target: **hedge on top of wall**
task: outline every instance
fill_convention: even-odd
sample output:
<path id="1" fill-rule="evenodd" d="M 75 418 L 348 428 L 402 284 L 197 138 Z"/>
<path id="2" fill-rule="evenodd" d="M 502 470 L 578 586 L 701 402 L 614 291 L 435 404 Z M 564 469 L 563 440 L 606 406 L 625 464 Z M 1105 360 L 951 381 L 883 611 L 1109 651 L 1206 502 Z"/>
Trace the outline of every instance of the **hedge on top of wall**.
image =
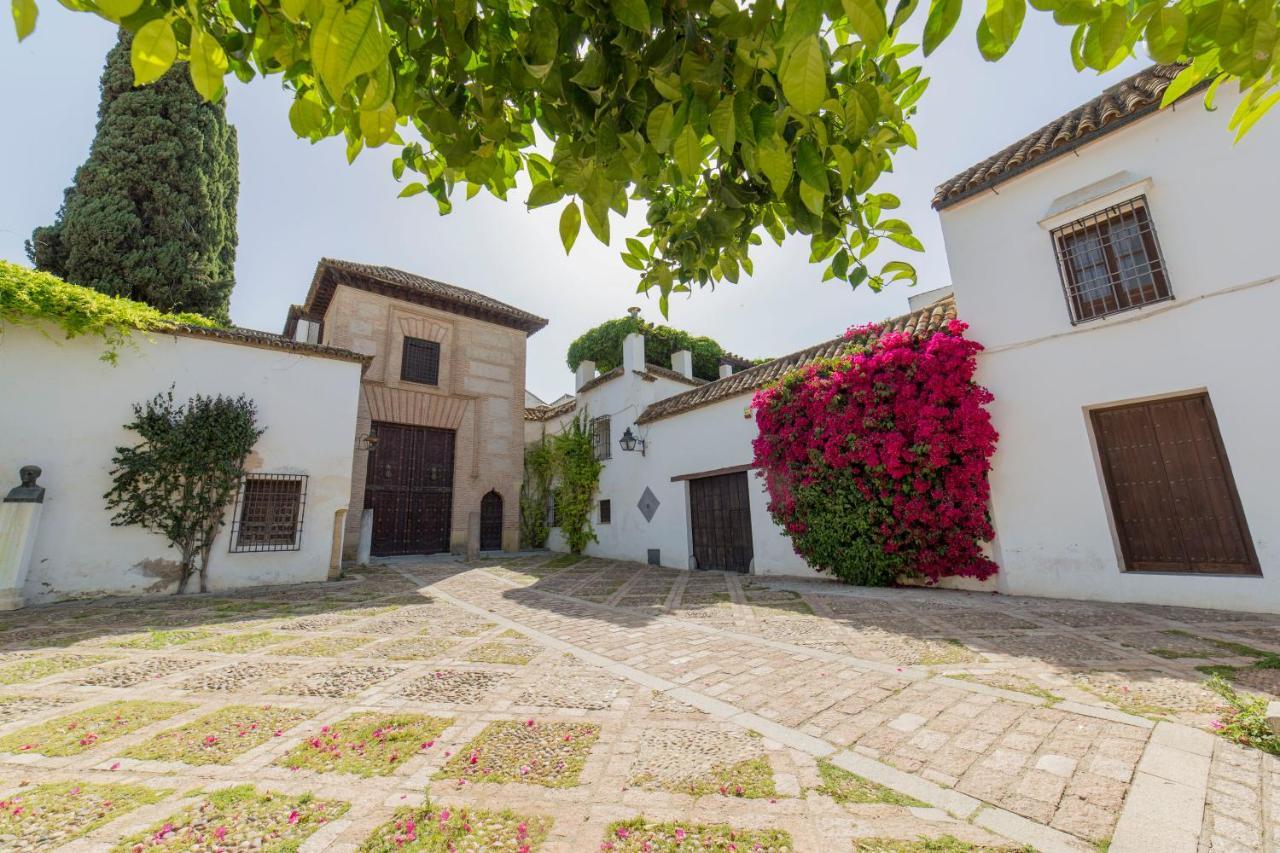
<path id="1" fill-rule="evenodd" d="M 44 321 L 61 327 L 68 338 L 86 334 L 101 336 L 107 344 L 103 359 L 114 363 L 118 348 L 134 330 L 157 331 L 182 326 L 214 327 L 219 325 L 205 316 L 190 313 L 168 314 L 143 303 L 120 297 L 110 296 L 90 288 L 71 284 L 55 276 L 0 260 L 0 325 L 8 323 L 37 326 Z"/>
<path id="2" fill-rule="evenodd" d="M 720 360 L 724 353 L 723 348 L 713 339 L 703 336 L 695 336 L 680 330 L 647 322 L 639 317 L 628 316 L 605 322 L 585 332 L 569 345 L 566 364 L 574 371 L 583 360 L 594 361 L 599 371 L 604 373 L 622 364 L 622 348 L 625 337 L 633 332 L 645 335 L 645 361 L 662 367 L 671 367 L 671 353 L 687 349 L 693 354 L 693 376 L 710 381 L 717 380 Z"/>

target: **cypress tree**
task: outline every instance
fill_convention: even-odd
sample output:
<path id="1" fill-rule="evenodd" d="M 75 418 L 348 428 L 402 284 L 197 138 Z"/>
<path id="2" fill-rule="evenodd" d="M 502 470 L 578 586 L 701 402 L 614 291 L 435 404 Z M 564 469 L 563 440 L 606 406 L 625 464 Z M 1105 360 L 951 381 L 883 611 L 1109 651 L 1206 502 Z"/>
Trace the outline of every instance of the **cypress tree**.
<path id="1" fill-rule="evenodd" d="M 122 29 L 117 43 L 108 54 L 103 75 L 96 133 L 87 161 L 78 169 L 53 225 L 37 228 L 27 243 L 27 254 L 36 267 L 79 285 L 144 302 L 164 311 L 192 311 L 226 323 L 234 275 L 238 162 L 235 130 L 226 121 L 224 103 L 207 104 L 193 88 L 185 63 L 176 65 L 158 81 L 135 89 L 130 61 L 131 34 Z"/>

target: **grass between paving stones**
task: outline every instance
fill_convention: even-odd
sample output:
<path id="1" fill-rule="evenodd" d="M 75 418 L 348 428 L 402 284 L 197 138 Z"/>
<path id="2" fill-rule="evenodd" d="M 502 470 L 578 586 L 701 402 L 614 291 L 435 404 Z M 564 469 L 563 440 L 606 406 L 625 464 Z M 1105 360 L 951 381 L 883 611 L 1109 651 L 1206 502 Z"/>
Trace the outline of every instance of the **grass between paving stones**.
<path id="1" fill-rule="evenodd" d="M 1051 705 L 1065 700 L 1060 696 L 1042 687 L 1030 679 L 1018 675 L 1001 673 L 990 673 L 979 675 L 971 673 L 947 673 L 945 677 L 989 686 L 1034 696 L 1044 699 Z"/>
<path id="2" fill-rule="evenodd" d="M 200 630 L 151 630 L 144 633 L 131 635 L 105 644 L 111 647 L 153 650 L 161 650 L 183 645 L 199 640 L 204 640 L 217 636 L 211 632 Z"/>
<path id="3" fill-rule="evenodd" d="M 46 850 L 58 847 L 84 835 L 130 811 L 160 801 L 170 792 L 138 785 L 70 782 L 45 783 L 19 792 L 0 802 L 0 849 L 29 851 Z"/>
<path id="4" fill-rule="evenodd" d="M 824 759 L 820 759 L 817 763 L 822 785 L 813 790 L 830 797 L 836 802 L 842 804 L 888 804 L 909 807 L 927 807 L 928 804 L 898 792 L 843 769 Z"/>
<path id="5" fill-rule="evenodd" d="M 928 650 L 922 653 L 918 661 L 918 665 L 943 665 L 973 662 L 977 657 L 972 651 L 960 641 L 955 639 L 944 639 L 930 642 Z"/>
<path id="6" fill-rule="evenodd" d="M 703 825 L 671 822 L 650 822 L 642 818 L 613 822 L 608 826 L 600 850 L 615 853 L 630 853 L 635 850 L 650 853 L 688 853 L 692 851 L 758 851 L 762 853 L 783 853 L 794 849 L 790 834 L 779 829 L 748 830 L 736 829 L 726 824 Z"/>
<path id="7" fill-rule="evenodd" d="M 776 790 L 770 765 L 764 757 L 758 757 L 727 765 L 716 766 L 705 776 L 695 779 L 663 779 L 653 774 L 644 773 L 631 780 L 631 784 L 642 787 L 698 796 L 705 796 L 713 794 L 744 798 L 763 798 L 776 796 Z"/>
<path id="8" fill-rule="evenodd" d="M 370 656 L 385 658 L 391 660 L 428 660 L 440 657 L 460 642 L 455 639 L 437 639 L 426 637 L 414 637 L 382 643 L 362 650 Z"/>
<path id="9" fill-rule="evenodd" d="M 317 800 L 310 793 L 297 796 L 256 790 L 251 784 L 218 790 L 201 796 L 200 800 L 120 843 L 113 848 L 113 853 L 132 853 L 153 849 L 204 850 L 253 850 L 265 853 L 290 853 L 297 850 L 301 843 L 325 824 L 341 816 L 350 808 L 347 802 Z"/>
<path id="10" fill-rule="evenodd" d="M 575 565 L 585 559 L 584 555 L 567 554 L 563 554 L 543 564 L 540 568 L 549 569 L 559 569 L 568 568 Z"/>
<path id="11" fill-rule="evenodd" d="M 226 764 L 236 757 L 273 738 L 315 715 L 313 710 L 287 707 L 232 705 L 223 708 L 181 727 L 161 732 L 149 740 L 131 747 L 122 753 L 123 757 L 145 760 L 178 761 L 191 765 Z"/>
<path id="12" fill-rule="evenodd" d="M 421 807 L 399 809 L 392 820 L 377 829 L 359 848 L 360 853 L 378 853 L 430 851 L 491 851 L 516 853 L 537 850 L 546 837 L 553 822 L 550 818 L 538 816 L 523 816 L 509 810 L 495 811 L 476 810 L 427 804 Z"/>
<path id="13" fill-rule="evenodd" d="M 599 737 L 600 727 L 596 724 L 555 722 L 540 723 L 531 719 L 490 722 L 485 729 L 453 757 L 434 777 L 440 779 L 457 779 L 461 782 L 488 782 L 500 784 L 514 782 L 552 787 L 571 787 L 578 784 L 578 778 L 590 749 Z"/>
<path id="14" fill-rule="evenodd" d="M 474 662 L 516 665 L 525 665 L 541 652 L 541 647 L 533 644 L 525 643 L 499 642 L 490 642 L 475 647 L 466 653 L 466 660 Z"/>
<path id="15" fill-rule="evenodd" d="M 435 740 L 453 723 L 452 719 L 413 714 L 388 714 L 384 712 L 365 712 L 350 716 L 332 725 L 323 726 L 276 763 L 294 770 L 305 769 L 320 773 L 339 772 L 365 777 L 390 774 L 413 755 L 433 747 Z"/>
<path id="16" fill-rule="evenodd" d="M 287 656 L 340 657 L 349 651 L 363 646 L 373 641 L 373 637 L 319 637 L 294 644 L 273 649 L 272 654 Z"/>
<path id="17" fill-rule="evenodd" d="M 854 840 L 853 849 L 856 853 L 984 853 L 988 851 L 992 853 L 1014 853 L 1019 850 L 1025 853 L 1035 853 L 1034 848 L 1027 846 L 990 845 L 967 842 L 948 835 L 931 838 L 920 837 L 914 840 L 906 840 L 887 838 L 862 838 Z"/>
<path id="18" fill-rule="evenodd" d="M 268 631 L 238 633 L 220 636 L 209 640 L 194 644 L 190 648 L 194 650 L 231 654 L 250 652 L 269 646 L 286 642 L 297 638 L 286 634 Z"/>
<path id="19" fill-rule="evenodd" d="M 85 668 L 116 659 L 112 656 L 102 655 L 83 655 L 55 654 L 46 656 L 23 659 L 0 667 L 0 685 L 8 685 L 35 681 L 52 675 L 77 669 Z"/>
<path id="20" fill-rule="evenodd" d="M 1221 675 L 1213 675 L 1205 685 L 1223 698 L 1226 705 L 1219 717 L 1211 722 L 1211 726 L 1218 734 L 1236 743 L 1257 748 L 1272 754 L 1280 754 L 1280 736 L 1272 731 L 1267 721 L 1268 700 L 1264 697 L 1236 691 Z"/>
<path id="21" fill-rule="evenodd" d="M 0 752 L 32 752 L 50 756 L 72 756 L 192 708 L 193 704 L 178 702 L 159 702 L 147 700 L 130 700 L 109 703 L 61 716 L 46 722 L 17 731 L 0 739 Z"/>

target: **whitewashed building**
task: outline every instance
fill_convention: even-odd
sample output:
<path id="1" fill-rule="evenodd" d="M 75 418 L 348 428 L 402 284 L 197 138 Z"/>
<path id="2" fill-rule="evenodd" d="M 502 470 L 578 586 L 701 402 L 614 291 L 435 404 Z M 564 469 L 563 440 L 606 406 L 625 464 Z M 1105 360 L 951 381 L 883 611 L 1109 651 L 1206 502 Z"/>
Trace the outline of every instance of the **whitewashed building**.
<path id="1" fill-rule="evenodd" d="M 719 379 L 710 383 L 694 377 L 690 352 L 675 352 L 670 368 L 645 363 L 643 335 L 632 334 L 623 341 L 623 365 L 597 376 L 594 363 L 583 362 L 576 373 L 577 397 L 525 410 L 526 443 L 557 432 L 572 418 L 585 412 L 593 423 L 598 457 L 604 462 L 592 524 L 599 541 L 587 547 L 587 554 L 687 569 L 713 569 L 775 575 L 814 576 L 818 574 L 795 553 L 788 538 L 769 516 L 764 482 L 751 473 L 752 443 L 758 432 L 748 408 L 754 392 L 802 363 L 836 354 L 845 345 L 842 337 L 737 373 L 731 364 L 721 364 Z M 946 296 L 914 312 L 885 322 L 888 329 L 922 333 L 935 330 L 955 316 L 954 301 Z M 565 549 L 558 530 L 553 527 L 549 547 Z M 624 450 L 622 439 L 629 434 L 634 450 Z"/>
<path id="2" fill-rule="evenodd" d="M 171 389 L 180 403 L 197 394 L 245 395 L 255 402 L 262 434 L 245 465 L 248 472 L 210 554 L 209 585 L 215 591 L 257 585 L 323 581 L 339 572 L 344 519 L 350 496 L 360 378 L 369 358 L 352 352 L 248 330 L 183 329 L 172 332 L 135 333 L 119 349 L 116 365 L 102 361 L 103 339 L 90 335 L 67 340 L 59 327 L 8 324 L 0 333 L 0 499 L 18 482 L 19 467 L 33 465 L 43 469 L 38 484 L 46 489 L 31 538 L 22 524 L 0 525 L 0 571 L 20 563 L 26 579 L 15 588 L 0 590 L 3 607 L 101 595 L 173 592 L 179 573 L 179 555 L 161 536 L 136 527 L 113 527 L 103 497 L 111 485 L 111 460 L 118 446 L 137 444 L 140 438 L 123 427 L 133 419 L 132 406 Z M 14 576 L 0 578 L 0 587 L 13 584 Z"/>
<path id="3" fill-rule="evenodd" d="M 1275 324 L 1280 308 L 1276 199 L 1280 197 L 1280 120 L 1269 115 L 1235 146 L 1226 124 L 1239 96 L 1220 91 L 1216 113 L 1204 110 L 1197 93 L 1162 111 L 1157 105 L 1178 68 L 1158 66 L 1138 74 L 941 185 L 934 202 L 941 218 L 959 313 L 984 347 L 978 379 L 995 394 L 992 416 L 1001 435 L 992 477 L 998 588 L 1009 593 L 1280 612 L 1280 457 L 1274 449 L 1280 430 L 1280 341 Z"/>

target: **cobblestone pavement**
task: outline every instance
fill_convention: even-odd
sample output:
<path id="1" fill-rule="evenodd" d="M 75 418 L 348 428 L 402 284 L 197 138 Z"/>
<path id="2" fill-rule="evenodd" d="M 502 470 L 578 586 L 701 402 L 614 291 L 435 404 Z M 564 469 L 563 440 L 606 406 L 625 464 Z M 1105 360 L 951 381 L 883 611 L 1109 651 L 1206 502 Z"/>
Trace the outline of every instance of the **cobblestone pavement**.
<path id="1" fill-rule="evenodd" d="M 1086 850 L 1136 834 L 1157 850 L 1160 821 L 1145 792 L 1174 784 L 1185 799 L 1178 822 L 1192 851 L 1275 850 L 1280 834 L 1280 760 L 1203 734 L 1219 709 L 1196 667 L 1216 667 L 1256 692 L 1274 685 L 1254 663 L 1280 648 L 1280 617 L 1185 609 L 1010 598 L 931 590 L 864 590 L 829 583 L 680 572 L 626 563 L 543 554 L 469 565 L 445 559 L 357 569 L 349 581 L 220 595 L 97 601 L 31 609 L 0 616 L 0 849 L 355 849 L 640 850 L 651 839 L 711 849 L 926 850 L 925 839 L 956 838 L 955 849 Z"/>

